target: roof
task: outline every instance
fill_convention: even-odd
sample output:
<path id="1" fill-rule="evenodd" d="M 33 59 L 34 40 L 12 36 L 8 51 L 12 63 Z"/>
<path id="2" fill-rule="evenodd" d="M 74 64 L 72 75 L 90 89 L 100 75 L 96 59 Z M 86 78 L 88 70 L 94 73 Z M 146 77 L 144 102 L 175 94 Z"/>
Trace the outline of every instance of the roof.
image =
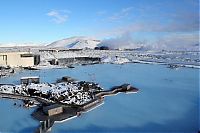
<path id="1" fill-rule="evenodd" d="M 36 76 L 31 76 L 29 77 L 21 77 L 21 81 L 23 79 L 38 79 L 40 77 Z"/>
<path id="2" fill-rule="evenodd" d="M 43 107 L 44 112 L 45 111 L 50 110 L 56 108 L 63 107 L 61 105 L 57 104 L 53 104 L 48 106 Z"/>
<path id="3" fill-rule="evenodd" d="M 0 56 L 1 55 L 14 54 L 32 54 L 29 52 L 0 52 Z"/>

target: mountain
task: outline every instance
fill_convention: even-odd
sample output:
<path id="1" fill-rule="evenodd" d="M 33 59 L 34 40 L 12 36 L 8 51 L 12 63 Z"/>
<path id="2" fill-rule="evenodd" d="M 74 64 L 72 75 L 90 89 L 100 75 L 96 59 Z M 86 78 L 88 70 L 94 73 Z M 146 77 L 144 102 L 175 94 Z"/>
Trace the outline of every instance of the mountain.
<path id="1" fill-rule="evenodd" d="M 81 49 L 88 48 L 93 49 L 98 46 L 98 44 L 102 41 L 91 38 L 79 36 L 80 37 L 73 37 L 60 40 L 54 42 L 48 45 L 47 46 L 47 47 L 52 48 L 61 47 L 59 48 L 63 47 L 61 48 L 77 49 Z"/>

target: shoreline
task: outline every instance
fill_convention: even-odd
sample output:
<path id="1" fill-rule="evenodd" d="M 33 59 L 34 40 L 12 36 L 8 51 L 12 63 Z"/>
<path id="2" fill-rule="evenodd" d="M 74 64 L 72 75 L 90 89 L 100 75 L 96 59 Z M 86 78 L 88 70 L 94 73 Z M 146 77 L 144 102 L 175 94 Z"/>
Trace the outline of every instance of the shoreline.
<path id="1" fill-rule="evenodd" d="M 105 64 L 123 65 L 126 64 L 142 64 L 157 65 L 161 65 L 165 66 L 170 69 L 174 69 L 176 70 L 180 68 L 185 68 L 196 69 L 200 69 L 200 65 L 188 64 L 173 63 L 159 62 L 148 61 L 138 60 L 134 60 L 132 61 L 118 64 L 118 63 L 107 62 L 105 63 L 101 62 L 103 63 L 97 63 L 98 65 Z M 43 70 L 58 69 L 72 69 L 66 66 L 58 65 L 59 66 L 55 65 L 50 65 L 52 66 L 36 66 L 30 67 L 30 71 L 38 71 Z M 9 74 L 4 76 L 0 76 L 0 79 L 2 79 L 12 76 L 13 74 L 14 73 L 9 73 Z M 92 65 L 97 65 L 95 64 L 84 64 L 86 65 L 79 64 L 83 66 Z M 168 66 L 173 65 L 178 66 L 174 68 L 172 68 Z M 77 66 L 77 64 L 75 64 L 74 63 L 73 68 Z M 14 74 L 17 74 L 18 72 L 17 70 Z M 32 70 L 32 68 L 34 69 L 36 70 Z M 26 70 L 28 69 L 23 69 Z"/>
<path id="2" fill-rule="evenodd" d="M 87 113 L 103 105 L 104 104 L 104 100 L 102 103 L 98 104 L 98 105 L 93 107 L 88 110 L 81 112 L 82 113 Z M 62 123 L 70 120 L 78 117 L 77 115 L 70 117 L 64 120 L 59 121 L 55 121 L 55 123 Z"/>
<path id="3" fill-rule="evenodd" d="M 110 64 L 117 65 L 133 64 L 140 64 L 155 65 L 160 65 L 165 66 L 170 69 L 174 69 L 176 70 L 180 68 L 185 68 L 196 69 L 200 69 L 200 65 L 185 64 L 173 63 L 158 62 L 146 61 L 137 60 L 133 60 L 133 61 L 122 63 L 121 64 L 109 62 L 105 63 L 101 62 L 103 63 L 93 64 L 92 65 Z M 39 70 L 50 69 L 69 69 L 68 67 L 64 66 L 47 66 L 41 69 L 37 69 Z M 175 68 L 170 68 L 169 65 L 177 65 L 177 67 Z M 81 65 L 84 66 L 90 65 L 92 64 L 87 64 L 85 65 Z M 75 67 L 76 67 L 76 65 L 72 65 Z"/>

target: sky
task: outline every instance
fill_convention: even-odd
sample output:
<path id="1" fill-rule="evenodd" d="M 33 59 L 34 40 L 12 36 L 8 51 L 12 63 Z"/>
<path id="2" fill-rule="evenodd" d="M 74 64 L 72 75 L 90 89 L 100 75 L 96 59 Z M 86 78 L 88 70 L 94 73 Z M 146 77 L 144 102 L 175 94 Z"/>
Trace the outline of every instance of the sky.
<path id="1" fill-rule="evenodd" d="M 38 43 L 40 42 L 49 43 L 57 40 L 75 36 L 88 36 L 97 38 L 103 40 L 121 38 L 129 36 L 133 42 L 160 43 L 178 45 L 177 42 L 184 44 L 182 45 L 191 44 L 196 44 L 199 40 L 199 0 L 0 0 L 0 43 L 6 43 L 15 42 L 19 43 L 24 42 L 34 42 Z"/>

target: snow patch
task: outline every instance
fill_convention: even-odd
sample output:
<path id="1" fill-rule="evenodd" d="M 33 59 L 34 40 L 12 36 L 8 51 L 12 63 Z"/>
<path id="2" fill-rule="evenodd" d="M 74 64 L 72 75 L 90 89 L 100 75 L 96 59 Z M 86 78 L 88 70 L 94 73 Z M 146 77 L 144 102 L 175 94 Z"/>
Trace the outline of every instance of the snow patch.
<path id="1" fill-rule="evenodd" d="M 130 61 L 130 60 L 124 57 L 112 56 L 114 57 L 106 56 L 108 57 L 104 57 L 100 60 L 104 63 L 108 63 L 119 64 L 129 63 Z"/>

